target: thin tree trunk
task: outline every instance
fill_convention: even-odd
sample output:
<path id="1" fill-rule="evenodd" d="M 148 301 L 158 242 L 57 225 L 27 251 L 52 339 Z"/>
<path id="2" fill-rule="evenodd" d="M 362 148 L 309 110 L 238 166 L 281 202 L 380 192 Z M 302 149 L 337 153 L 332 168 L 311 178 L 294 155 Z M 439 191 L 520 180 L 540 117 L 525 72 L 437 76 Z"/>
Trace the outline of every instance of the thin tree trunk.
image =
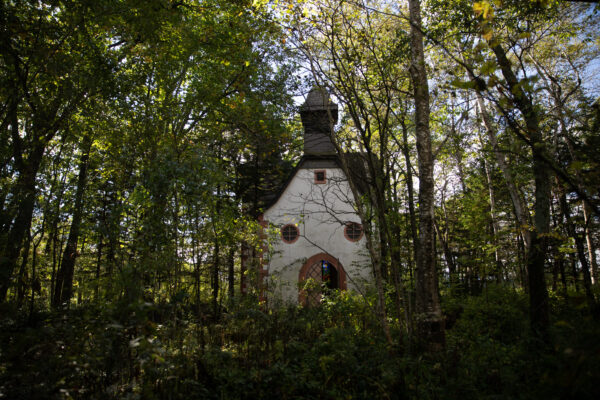
<path id="1" fill-rule="evenodd" d="M 549 327 L 549 302 L 544 273 L 545 259 L 548 245 L 547 238 L 550 222 L 549 210 L 550 188 L 550 167 L 545 160 L 545 146 L 539 125 L 538 116 L 531 101 L 524 91 L 523 87 L 512 70 L 512 66 L 500 44 L 492 43 L 491 48 L 495 55 L 499 66 L 513 96 L 513 100 L 523 116 L 526 126 L 526 135 L 529 139 L 529 145 L 532 151 L 533 159 L 532 167 L 535 185 L 535 215 L 534 220 L 535 230 L 531 231 L 531 242 L 527 259 L 529 280 L 531 325 L 533 330 L 543 340 L 547 342 L 550 340 L 548 331 Z"/>
<path id="2" fill-rule="evenodd" d="M 89 157 L 92 141 L 91 136 L 87 135 L 83 138 L 82 147 L 82 153 L 79 165 L 79 172 L 72 220 L 66 246 L 64 250 L 60 267 L 57 274 L 53 303 L 53 307 L 65 306 L 68 307 L 72 296 L 74 271 L 77 254 L 77 246 L 83 213 L 84 195 L 86 187 L 88 166 L 89 166 Z"/>
<path id="3" fill-rule="evenodd" d="M 57 269 L 60 268 L 59 252 L 62 250 L 62 240 L 59 240 L 59 234 L 61 234 L 59 225 L 60 221 L 60 207 L 65 191 L 65 184 L 68 174 L 62 174 L 58 192 L 56 196 L 53 219 L 50 232 L 51 240 L 48 241 L 52 243 L 51 250 L 52 267 L 51 271 L 50 294 L 49 300 L 51 304 L 54 298 L 55 285 Z M 60 174 L 57 170 L 56 175 Z"/>
<path id="4" fill-rule="evenodd" d="M 177 186 L 176 187 L 176 180 L 174 184 L 173 197 L 174 201 L 173 214 L 173 222 L 172 227 L 173 241 L 175 245 L 175 264 L 173 282 L 174 293 L 178 293 L 181 277 L 181 272 L 182 268 L 181 264 L 181 260 L 179 256 L 180 252 L 179 249 L 183 250 L 179 237 L 179 198 Z M 179 163 L 179 160 L 176 161 Z"/>
<path id="5" fill-rule="evenodd" d="M 381 261 L 381 265 L 382 279 L 384 283 L 388 281 L 390 268 L 393 261 L 389 250 L 391 246 L 391 240 L 387 230 L 385 226 L 387 224 L 387 220 L 386 215 L 378 211 L 377 213 L 377 217 L 379 221 L 378 227 L 380 242 Z"/>
<path id="6" fill-rule="evenodd" d="M 412 241 L 412 248 L 415 261 L 418 251 L 418 240 L 416 216 L 414 204 L 414 192 L 412 168 L 412 163 L 411 161 L 408 143 L 408 130 L 403 118 L 401 122 L 403 142 L 402 145 L 402 151 L 405 159 L 406 167 L 406 185 L 407 191 L 410 226 L 410 230 Z"/>
<path id="7" fill-rule="evenodd" d="M 54 297 L 54 293 L 56 276 L 56 253 L 58 228 L 57 223 L 58 225 L 58 219 L 54 217 L 53 226 L 50 234 L 49 243 L 52 242 L 51 251 L 52 266 L 51 268 L 50 291 L 50 298 L 49 300 L 51 304 Z"/>
<path id="8" fill-rule="evenodd" d="M 442 209 L 444 218 L 444 224 L 443 231 L 439 229 L 436 223 L 435 228 L 442 243 L 445 258 L 448 266 L 449 272 L 449 280 L 452 287 L 457 288 L 458 286 L 457 272 L 458 268 L 455 258 L 448 243 L 449 231 L 449 223 L 447 209 L 445 205 L 446 201 L 445 196 L 446 182 L 444 186 L 441 204 Z"/>
<path id="9" fill-rule="evenodd" d="M 552 254 L 554 260 L 553 265 L 553 270 L 552 291 L 556 292 L 558 290 L 559 276 L 563 278 L 564 285 L 562 285 L 562 292 L 565 297 L 567 292 L 566 281 L 564 281 L 564 255 L 559 252 L 558 249 L 555 249 Z M 557 217 L 560 214 L 555 209 L 553 205 L 555 201 L 551 201 L 551 213 L 553 226 L 553 230 L 557 231 L 560 229 L 560 225 L 559 221 Z M 554 247 L 558 247 L 557 245 Z"/>
<path id="10" fill-rule="evenodd" d="M 570 271 L 573 279 L 574 289 L 575 287 L 575 292 L 579 292 L 580 288 L 579 287 L 579 283 L 576 258 L 573 253 L 569 253 L 569 259 L 571 267 L 571 271 Z"/>
<path id="11" fill-rule="evenodd" d="M 494 258 L 496 270 L 496 275 L 498 283 L 502 283 L 502 274 L 503 266 L 499 252 L 499 244 L 498 233 L 500 229 L 499 226 L 496 215 L 495 191 L 494 190 L 489 164 L 484 157 L 483 161 L 487 184 L 489 197 L 491 226 L 494 249 Z"/>
<path id="12" fill-rule="evenodd" d="M 219 284 L 220 258 L 220 242 L 218 233 L 215 224 L 215 218 L 220 215 L 221 205 L 221 189 L 218 185 L 216 193 L 216 212 L 215 217 L 212 222 L 213 224 L 214 244 L 213 253 L 213 263 L 211 273 L 212 304 L 213 308 L 213 316 L 216 320 L 218 316 L 218 306 Z"/>
<path id="13" fill-rule="evenodd" d="M 518 252 L 517 253 L 517 262 L 519 275 L 521 283 L 521 286 L 527 294 L 529 293 L 528 286 L 528 279 L 527 272 L 524 268 L 526 257 L 526 246 L 523 238 L 521 234 L 519 233 L 516 239 Z M 518 226 L 517 229 L 521 229 Z"/>
<path id="14" fill-rule="evenodd" d="M 412 316 L 412 302 L 402 278 L 402 271 L 399 260 L 401 260 L 400 247 L 401 236 L 400 227 L 397 220 L 393 225 L 394 230 L 393 235 L 394 244 L 392 248 L 392 259 L 396 261 L 396 265 L 392 270 L 393 279 L 399 308 L 398 311 L 399 317 L 403 310 L 409 343 L 412 338 L 413 331 Z M 402 304 L 404 306 L 402 311 L 400 308 Z"/>
<path id="15" fill-rule="evenodd" d="M 428 85 L 424 55 L 420 4 L 420 0 L 409 0 L 411 57 L 410 73 L 413 85 L 415 105 L 415 118 L 419 172 L 419 248 L 417 253 L 416 286 L 416 308 L 417 326 L 420 336 L 428 345 L 431 350 L 441 350 L 445 345 L 444 321 L 442 316 L 437 284 L 438 279 L 435 262 L 434 231 L 434 204 L 433 157 L 429 124 L 430 114 Z"/>
<path id="16" fill-rule="evenodd" d="M 95 277 L 95 301 L 99 301 L 100 282 L 101 270 L 102 250 L 103 252 L 104 243 L 102 234 L 100 234 L 98 243 L 97 248 L 96 266 Z"/>
<path id="17" fill-rule="evenodd" d="M 4 302 L 13 276 L 13 272 L 21 252 L 23 243 L 32 219 L 33 211 L 35 203 L 35 197 L 36 189 L 35 182 L 38 170 L 43 156 L 44 147 L 37 147 L 33 152 L 20 172 L 16 183 L 15 194 L 15 198 L 18 199 L 17 214 L 11 227 L 7 235 L 7 239 L 4 246 L 0 264 L 0 302 Z"/>
<path id="18" fill-rule="evenodd" d="M 453 142 L 453 146 L 452 153 L 456 161 L 457 171 L 459 179 L 463 193 L 466 193 L 468 189 L 466 184 L 464 171 L 463 168 L 463 158 L 462 149 L 459 144 L 457 138 L 455 115 L 455 96 L 453 95 L 450 100 L 450 104 L 451 108 L 450 113 L 450 119 L 451 124 L 450 131 L 450 137 Z"/>
<path id="19" fill-rule="evenodd" d="M 591 309 L 596 311 L 596 301 L 593 293 L 589 266 L 588 264 L 588 260 L 585 253 L 583 240 L 576 230 L 571 218 L 569 206 L 567 202 L 564 190 L 560 185 L 558 185 L 560 205 L 564 216 L 567 229 L 569 236 L 573 237 L 575 241 L 576 251 L 580 262 L 583 275 L 583 284 L 586 296 Z"/>
<path id="20" fill-rule="evenodd" d="M 564 139 L 571 158 L 576 163 L 578 160 L 571 137 L 567 125 L 565 107 L 564 101 L 562 97 L 562 90 L 559 84 L 556 76 L 552 76 L 531 56 L 531 60 L 535 65 L 539 75 L 544 80 L 548 92 L 552 97 L 554 101 L 554 113 L 560 125 L 560 134 Z M 597 278 L 597 271 L 598 267 L 595 255 L 595 249 L 589 228 L 590 220 L 591 207 L 588 201 L 583 200 L 583 210 L 585 226 L 585 235 L 588 251 L 589 263 L 591 266 L 591 284 L 594 284 Z M 578 169 L 576 169 L 575 173 L 577 184 L 581 187 L 583 180 Z M 558 133 L 555 137 L 555 150 L 558 142 Z"/>
<path id="21" fill-rule="evenodd" d="M 211 271 L 211 279 L 212 299 L 213 317 L 216 319 L 218 315 L 218 306 L 219 284 L 219 277 L 220 265 L 219 261 L 220 257 L 220 247 L 219 240 L 216 236 L 215 239 L 213 253 L 213 263 Z"/>
<path id="22" fill-rule="evenodd" d="M 194 297 L 196 310 L 195 310 L 197 319 L 200 319 L 200 289 L 200 258 L 198 242 L 196 235 L 192 235 L 192 254 L 194 265 Z M 199 222 L 199 216 L 196 208 L 194 215 L 192 219 L 194 223 L 195 231 L 196 232 L 200 231 Z"/>
<path id="23" fill-rule="evenodd" d="M 36 271 L 37 265 L 37 250 L 43 238 L 44 234 L 43 227 L 39 238 L 36 243 L 35 238 L 34 239 L 33 250 L 32 255 L 31 278 L 31 291 L 30 302 L 29 315 L 30 321 L 33 315 L 35 296 L 36 291 L 41 292 L 41 285 Z"/>
<path id="24" fill-rule="evenodd" d="M 476 93 L 478 107 L 482 117 L 489 141 L 492 146 L 496 162 L 502 173 L 511 199 L 517 220 L 525 242 L 526 248 L 529 248 L 531 241 L 529 229 L 527 228 L 530 224 L 530 217 L 528 209 L 515 183 L 511 172 L 508 167 L 504 154 L 499 149 L 497 141 L 497 134 L 481 94 L 478 90 Z"/>
<path id="25" fill-rule="evenodd" d="M 228 284 L 229 302 L 233 302 L 234 297 L 235 293 L 235 247 L 231 247 L 229 251 L 228 258 Z"/>
<path id="26" fill-rule="evenodd" d="M 587 247 L 588 255 L 591 267 L 591 283 L 594 284 L 597 282 L 598 276 L 598 265 L 596 255 L 596 247 L 593 240 L 591 226 L 592 222 L 591 215 L 591 208 L 588 203 L 584 201 L 583 204 L 584 219 L 585 225 L 585 235 Z"/>
<path id="27" fill-rule="evenodd" d="M 454 283 L 456 274 L 456 266 L 454 262 L 453 257 L 448 244 L 444 235 L 439 228 L 439 224 L 435 223 L 435 229 L 438 237 L 441 243 L 444 255 L 445 260 L 448 268 L 449 276 L 449 281 L 451 282 L 451 286 L 454 287 Z"/>
<path id="28" fill-rule="evenodd" d="M 30 226 L 27 231 L 27 235 L 25 245 L 23 250 L 21 263 L 18 275 L 17 290 L 17 306 L 20 308 L 23 303 L 25 297 L 26 289 L 26 271 L 27 263 L 29 256 L 29 252 L 32 239 L 31 237 Z"/>

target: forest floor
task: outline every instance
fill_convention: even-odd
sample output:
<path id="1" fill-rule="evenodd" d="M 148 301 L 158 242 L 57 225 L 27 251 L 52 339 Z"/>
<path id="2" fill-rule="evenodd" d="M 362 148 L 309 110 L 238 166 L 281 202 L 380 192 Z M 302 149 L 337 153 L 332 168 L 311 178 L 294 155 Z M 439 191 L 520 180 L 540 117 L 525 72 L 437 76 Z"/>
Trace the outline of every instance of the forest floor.
<path id="1" fill-rule="evenodd" d="M 110 304 L 90 304 L 77 306 L 66 312 L 19 311 L 5 307 L 0 315 L 0 398 L 9 399 L 351 399 L 600 399 L 600 322 L 590 316 L 583 297 L 573 292 L 567 298 L 552 296 L 552 345 L 544 345 L 529 333 L 526 296 L 507 288 L 491 288 L 476 296 L 443 295 L 443 307 L 447 318 L 446 349 L 435 354 L 422 352 L 409 342 L 399 322 L 393 321 L 395 345 L 388 345 L 367 302 L 347 292 L 328 297 L 319 308 L 287 307 L 268 312 L 242 303 L 232 307 L 217 321 L 195 317 L 194 306 L 173 300 L 159 304 L 123 300 Z"/>

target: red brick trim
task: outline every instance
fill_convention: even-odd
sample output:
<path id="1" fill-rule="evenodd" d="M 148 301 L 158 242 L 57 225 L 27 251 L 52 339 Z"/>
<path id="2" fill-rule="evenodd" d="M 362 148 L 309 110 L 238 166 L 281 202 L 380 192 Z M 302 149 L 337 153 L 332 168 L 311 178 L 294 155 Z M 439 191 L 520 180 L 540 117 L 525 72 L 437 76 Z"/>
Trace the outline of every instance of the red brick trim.
<path id="1" fill-rule="evenodd" d="M 326 170 L 314 170 L 314 183 L 317 184 L 326 184 L 327 181 Z M 317 174 L 319 173 L 323 173 L 323 180 L 318 180 L 317 178 Z"/>
<path id="2" fill-rule="evenodd" d="M 267 283 L 266 285 L 264 277 L 268 277 L 268 271 L 263 268 L 264 265 L 267 265 L 267 261 L 264 259 L 264 255 L 268 250 L 268 245 L 266 241 L 267 235 L 265 231 L 268 226 L 268 221 L 264 219 L 264 214 L 260 214 L 257 219 L 261 228 L 260 227 L 259 237 L 262 241 L 261 247 L 259 251 L 258 274 L 258 278 L 259 302 L 263 303 L 267 301 L 266 295 Z"/>
<path id="3" fill-rule="evenodd" d="M 264 219 L 264 214 L 260 214 L 257 219 L 262 228 L 267 228 L 268 226 L 268 221 Z M 265 236 L 266 238 L 266 235 Z"/>
<path id="4" fill-rule="evenodd" d="M 280 233 L 281 238 L 284 243 L 291 244 L 295 243 L 299 238 L 300 237 L 300 233 L 298 227 L 294 224 L 288 224 L 286 225 L 285 225 L 281 228 Z M 283 231 L 286 227 L 292 227 L 294 228 L 296 232 L 296 236 L 295 239 L 291 240 L 287 240 L 284 238 Z"/>
<path id="5" fill-rule="evenodd" d="M 340 290 L 347 290 L 346 273 L 340 261 L 329 254 L 325 253 L 320 253 L 310 257 L 304 264 L 301 269 L 299 273 L 299 283 L 304 281 L 309 268 L 315 263 L 322 260 L 326 261 L 330 263 L 336 268 L 338 275 L 339 282 L 339 286 Z M 304 304 L 306 300 L 306 293 L 302 290 L 300 290 L 298 299 L 300 304 Z"/>
<path id="6" fill-rule="evenodd" d="M 364 229 L 361 224 L 354 222 L 348 222 L 344 227 L 344 235 L 346 239 L 352 242 L 357 242 L 361 240 L 364 235 Z M 361 234 L 359 238 L 358 239 L 354 239 L 350 237 L 347 233 L 347 230 L 351 224 L 356 224 L 360 226 L 361 228 Z"/>

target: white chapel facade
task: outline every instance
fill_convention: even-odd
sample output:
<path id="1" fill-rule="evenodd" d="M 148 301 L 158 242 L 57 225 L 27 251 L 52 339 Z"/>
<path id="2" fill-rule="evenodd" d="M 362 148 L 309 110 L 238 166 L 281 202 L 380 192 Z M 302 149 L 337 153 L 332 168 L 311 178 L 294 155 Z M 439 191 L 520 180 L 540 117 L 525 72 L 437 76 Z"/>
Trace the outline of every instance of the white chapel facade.
<path id="1" fill-rule="evenodd" d="M 330 138 L 338 113 L 337 105 L 331 101 L 326 91 L 314 88 L 300 109 L 304 132 L 304 155 L 276 196 L 265 208 L 259 219 L 263 228 L 263 250 L 258 267 L 259 284 L 263 299 L 270 301 L 299 302 L 306 304 L 315 304 L 319 302 L 323 291 L 334 289 L 362 291 L 367 283 L 372 281 L 372 271 L 365 243 L 365 239 L 360 219 L 355 210 L 355 201 L 346 176 L 341 167 L 340 162 Z"/>

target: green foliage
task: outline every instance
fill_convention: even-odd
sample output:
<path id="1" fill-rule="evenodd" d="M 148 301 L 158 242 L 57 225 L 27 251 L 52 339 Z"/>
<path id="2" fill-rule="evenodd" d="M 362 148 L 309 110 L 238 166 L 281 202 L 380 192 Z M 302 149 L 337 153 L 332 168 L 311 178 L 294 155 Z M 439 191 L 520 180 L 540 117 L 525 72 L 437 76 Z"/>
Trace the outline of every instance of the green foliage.
<path id="1" fill-rule="evenodd" d="M 553 300 L 553 334 L 556 340 L 556 348 L 542 347 L 527 330 L 527 297 L 509 288 L 493 285 L 478 296 L 443 298 L 444 314 L 453 322 L 447 333 L 447 351 L 435 355 L 415 354 L 396 348 L 389 348 L 366 299 L 346 293 L 332 293 L 319 308 L 288 307 L 269 311 L 242 305 L 229 311 L 221 321 L 211 322 L 186 305 L 185 299 L 157 304 L 131 299 L 100 308 L 90 305 L 74 309 L 65 314 L 35 312 L 28 318 L 4 317 L 1 322 L 0 388 L 6 398 L 107 398 L 180 399 L 194 397 L 211 399 L 280 398 L 355 398 L 426 399 L 565 398 L 594 399 L 599 365 L 597 336 L 600 332 L 600 325 L 590 317 L 587 309 L 579 307 L 580 301 Z M 10 310 L 3 308 L 3 315 L 9 315 Z"/>
<path id="2" fill-rule="evenodd" d="M 104 0 L 75 2 L 2 2 L 1 86 L 0 219 L 1 254 L 3 279 L 1 286 L 12 286 L 8 299 L 21 298 L 25 291 L 47 301 L 52 292 L 74 210 L 78 140 L 87 135 L 93 138 L 79 241 L 81 256 L 77 258 L 74 282 L 79 302 L 115 298 L 137 285 L 136 291 L 146 291 L 157 298 L 170 296 L 185 287 L 199 297 L 206 296 L 206 269 L 200 266 L 211 257 L 216 269 L 222 269 L 226 256 L 242 241 L 256 244 L 256 222 L 241 210 L 246 193 L 262 183 L 240 173 L 242 163 L 267 167 L 297 157 L 293 144 L 296 131 L 288 122 L 292 104 L 294 62 L 280 43 L 281 30 L 266 16 L 252 12 L 249 1 L 200 0 L 187 2 L 155 1 L 142 2 Z M 17 281 L 14 272 L 30 230 L 38 245 L 24 256 L 24 266 Z M 32 276 L 34 254 L 36 259 L 37 284 Z M 27 185 L 19 182 L 25 171 L 29 173 Z M 7 253 L 13 258 L 4 266 Z M 14 227 L 24 227 L 13 236 Z M 23 198 L 32 199 L 25 208 Z M 3 243 L 17 243 L 11 248 Z"/>
<path id="3" fill-rule="evenodd" d="M 465 391 L 466 398 L 482 398 L 482 393 L 503 398 L 526 396 L 522 391 L 527 387 L 529 375 L 528 366 L 533 361 L 527 351 L 527 342 L 530 338 L 527 323 L 527 307 L 524 297 L 510 290 L 492 287 L 479 296 L 461 299 L 457 305 L 454 298 L 444 307 L 453 308 L 460 307 L 460 316 L 448 336 L 448 349 L 450 360 L 456 363 L 456 367 L 450 370 L 456 385 L 465 385 L 469 390 Z"/>
<path id="4" fill-rule="evenodd" d="M 587 96 L 579 75 L 598 58 L 597 14 L 557 1 L 424 1 L 427 66 L 431 84 L 432 132 L 435 151 L 437 254 L 447 331 L 447 348 L 435 355 L 414 350 L 415 336 L 409 337 L 414 291 L 414 246 L 408 213 L 409 173 L 417 173 L 409 66 L 409 25 L 401 5 L 392 2 L 302 1 L 234 1 L 222 0 L 150 1 L 118 0 L 46 1 L 1 1 L 0 10 L 0 262 L 11 256 L 10 267 L 2 266 L 0 285 L 10 290 L 0 308 L 0 397 L 14 399 L 83 398 L 232 398 L 451 398 L 598 398 L 600 328 L 587 298 L 577 292 L 581 271 L 575 260 L 575 238 L 565 232 L 563 211 L 554 203 L 552 239 L 553 284 L 558 287 L 559 265 L 570 268 L 569 286 L 551 297 L 553 346 L 547 348 L 530 334 L 524 263 L 527 249 L 519 248 L 524 227 L 517 227 L 505 179 L 511 176 L 526 208 L 534 202 L 530 148 L 515 137 L 525 118 L 515 109 L 516 90 L 530 97 L 552 156 L 581 189 L 597 198 L 600 107 Z M 255 216 L 262 211 L 258 194 L 269 192 L 298 156 L 299 128 L 292 94 L 297 94 L 297 56 L 286 44 L 289 39 L 309 56 L 317 78 L 331 86 L 341 106 L 340 145 L 370 155 L 372 183 L 364 202 L 381 201 L 364 216 L 375 228 L 374 254 L 380 249 L 386 269 L 387 309 L 393 345 L 385 341 L 372 293 L 362 298 L 350 292 L 329 292 L 319 307 L 259 308 L 255 286 L 240 297 L 239 242 L 261 248 Z M 48 311 L 75 206 L 81 138 L 92 138 L 71 310 Z M 585 220 L 580 202 L 569 192 L 568 197 L 576 232 L 590 232 L 590 244 L 598 241 L 597 219 Z M 510 89 L 490 48 L 501 43 L 519 79 Z M 485 135 L 481 111 L 474 108 L 474 90 L 481 90 L 498 146 Z M 509 167 L 502 172 L 493 153 L 497 147 Z M 243 273 L 248 284 L 259 279 L 255 270 Z M 391 284 L 396 272 L 406 288 Z"/>

